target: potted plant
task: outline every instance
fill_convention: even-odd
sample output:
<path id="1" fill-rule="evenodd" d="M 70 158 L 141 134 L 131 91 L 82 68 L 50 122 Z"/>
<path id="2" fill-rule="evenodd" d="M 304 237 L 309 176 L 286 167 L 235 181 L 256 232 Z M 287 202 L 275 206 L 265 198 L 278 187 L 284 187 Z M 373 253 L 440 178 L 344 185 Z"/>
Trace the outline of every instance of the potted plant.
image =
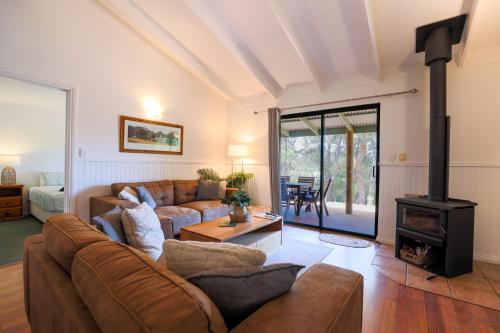
<path id="1" fill-rule="evenodd" d="M 242 171 L 238 171 L 240 172 L 235 172 L 231 174 L 227 177 L 227 186 L 232 188 L 245 189 L 248 187 L 248 182 L 253 176 L 253 174 Z"/>
<path id="2" fill-rule="evenodd" d="M 248 211 L 247 208 L 251 202 L 251 199 L 247 191 L 239 189 L 241 190 L 236 191 L 230 196 L 224 199 L 223 203 L 230 205 L 232 210 L 229 214 L 231 221 L 236 222 L 246 222 L 251 220 L 251 215 Z"/>
<path id="3" fill-rule="evenodd" d="M 199 175 L 199 180 L 204 180 L 221 181 L 223 180 L 214 169 L 210 168 L 202 168 L 197 170 L 197 174 Z"/>

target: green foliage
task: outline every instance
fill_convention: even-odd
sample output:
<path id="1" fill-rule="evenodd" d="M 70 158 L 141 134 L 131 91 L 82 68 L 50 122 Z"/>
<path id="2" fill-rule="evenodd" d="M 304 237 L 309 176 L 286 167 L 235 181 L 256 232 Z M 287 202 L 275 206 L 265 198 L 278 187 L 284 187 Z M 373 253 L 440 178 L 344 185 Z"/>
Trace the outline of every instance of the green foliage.
<path id="1" fill-rule="evenodd" d="M 240 190 L 236 191 L 228 198 L 223 199 L 222 202 L 229 205 L 242 207 L 246 207 L 251 203 L 251 199 L 247 191 L 243 190 Z"/>
<path id="2" fill-rule="evenodd" d="M 314 176 L 316 180 L 315 187 L 319 189 L 321 154 L 320 155 L 321 137 L 312 135 L 301 137 L 281 137 L 281 175 L 291 177 L 291 181 L 296 181 L 299 176 Z M 353 203 L 374 205 L 375 191 L 375 180 L 372 176 L 372 166 L 376 166 L 376 132 L 354 133 L 353 166 Z M 325 135 L 324 150 L 324 173 L 325 186 L 328 179 L 333 178 L 332 187 L 325 200 L 336 202 L 345 202 L 346 182 L 346 134 Z"/>
<path id="3" fill-rule="evenodd" d="M 235 172 L 231 174 L 227 177 L 227 187 L 229 187 L 241 189 L 247 188 L 248 182 L 253 176 L 253 174 L 242 171 L 238 171 L 240 172 Z"/>
<path id="4" fill-rule="evenodd" d="M 222 179 L 214 169 L 210 168 L 203 168 L 197 170 L 197 174 L 199 175 L 199 180 L 206 180 L 221 181 Z"/>

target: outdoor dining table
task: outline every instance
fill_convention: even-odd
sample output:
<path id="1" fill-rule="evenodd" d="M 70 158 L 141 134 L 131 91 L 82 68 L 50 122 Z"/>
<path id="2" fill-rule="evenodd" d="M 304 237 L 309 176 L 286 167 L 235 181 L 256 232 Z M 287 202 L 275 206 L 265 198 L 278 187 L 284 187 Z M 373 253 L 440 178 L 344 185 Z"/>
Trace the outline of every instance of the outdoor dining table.
<path id="1" fill-rule="evenodd" d="M 310 184 L 308 183 L 291 182 L 287 182 L 286 185 L 287 189 L 290 189 L 293 194 L 294 192 L 295 196 L 294 202 L 295 214 L 295 215 L 299 217 L 302 206 L 302 201 L 303 201 L 300 194 L 301 189 L 306 189 L 311 190 Z"/>

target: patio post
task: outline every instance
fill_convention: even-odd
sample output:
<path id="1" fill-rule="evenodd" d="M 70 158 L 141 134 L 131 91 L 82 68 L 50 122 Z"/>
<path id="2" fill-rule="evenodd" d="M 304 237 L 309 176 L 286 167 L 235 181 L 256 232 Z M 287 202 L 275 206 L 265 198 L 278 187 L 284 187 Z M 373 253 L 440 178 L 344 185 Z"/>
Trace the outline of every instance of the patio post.
<path id="1" fill-rule="evenodd" d="M 346 214 L 352 214 L 352 207 L 353 203 L 352 196 L 353 196 L 352 189 L 353 161 L 353 131 L 346 128 L 346 201 L 345 210 Z"/>

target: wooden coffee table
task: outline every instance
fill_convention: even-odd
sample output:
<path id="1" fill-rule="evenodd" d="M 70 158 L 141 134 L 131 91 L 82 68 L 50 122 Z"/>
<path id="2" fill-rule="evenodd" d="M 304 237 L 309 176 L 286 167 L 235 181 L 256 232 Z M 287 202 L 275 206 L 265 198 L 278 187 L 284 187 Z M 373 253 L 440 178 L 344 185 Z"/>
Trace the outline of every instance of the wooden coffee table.
<path id="1" fill-rule="evenodd" d="M 281 217 L 272 220 L 253 216 L 250 222 L 237 223 L 236 227 L 220 227 L 218 223 L 230 221 L 229 216 L 208 222 L 204 222 L 186 227 L 181 229 L 180 240 L 184 241 L 188 240 L 193 241 L 216 242 L 226 242 L 255 247 L 260 249 L 267 253 L 271 252 L 282 244 L 282 230 L 283 222 Z"/>

